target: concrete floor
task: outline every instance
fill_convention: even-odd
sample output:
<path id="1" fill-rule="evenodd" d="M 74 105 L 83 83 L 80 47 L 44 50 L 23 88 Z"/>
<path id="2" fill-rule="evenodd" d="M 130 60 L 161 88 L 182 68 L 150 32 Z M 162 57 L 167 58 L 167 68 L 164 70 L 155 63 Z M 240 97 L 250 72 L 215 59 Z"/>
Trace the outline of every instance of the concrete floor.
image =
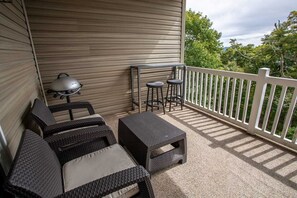
<path id="1" fill-rule="evenodd" d="M 187 133 L 188 153 L 188 163 L 175 165 L 152 175 L 152 183 L 156 198 L 189 197 L 279 197 L 297 197 L 297 157 L 296 153 L 291 152 L 276 145 L 232 127 L 189 108 L 186 108 L 182 111 L 177 109 L 165 115 L 157 112 L 157 115 L 181 129 Z M 129 115 L 129 113 L 122 113 L 114 115 L 105 116 L 107 122 L 112 128 L 117 137 L 118 121 L 119 118 Z"/>

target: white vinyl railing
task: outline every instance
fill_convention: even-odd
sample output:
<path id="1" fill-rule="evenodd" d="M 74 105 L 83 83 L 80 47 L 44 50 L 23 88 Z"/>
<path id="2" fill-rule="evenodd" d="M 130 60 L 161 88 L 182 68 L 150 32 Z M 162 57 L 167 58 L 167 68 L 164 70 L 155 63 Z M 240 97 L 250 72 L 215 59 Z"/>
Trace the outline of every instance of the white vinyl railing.
<path id="1" fill-rule="evenodd" d="M 273 77 L 269 76 L 270 69 L 265 68 L 259 69 L 258 75 L 253 74 L 233 72 L 210 69 L 195 67 L 187 67 L 185 83 L 185 100 L 187 104 L 211 114 L 221 119 L 225 120 L 243 128 L 248 132 L 252 134 L 257 134 L 291 148 L 297 151 L 296 137 L 297 139 L 297 115 L 296 111 L 297 91 L 297 80 L 293 79 Z M 181 71 L 178 71 L 178 77 L 181 77 Z"/>

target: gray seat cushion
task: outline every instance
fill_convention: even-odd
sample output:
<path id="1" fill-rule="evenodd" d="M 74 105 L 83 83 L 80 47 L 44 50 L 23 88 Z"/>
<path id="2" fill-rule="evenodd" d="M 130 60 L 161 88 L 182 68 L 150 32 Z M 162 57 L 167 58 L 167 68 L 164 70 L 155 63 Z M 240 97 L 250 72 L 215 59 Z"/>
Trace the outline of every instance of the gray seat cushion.
<path id="1" fill-rule="evenodd" d="M 118 143 L 100 150 L 80 157 L 70 161 L 63 165 L 63 176 L 64 188 L 65 192 L 71 190 L 75 188 L 106 176 L 120 171 L 126 169 L 136 166 L 134 162 L 122 147 Z M 106 196 L 111 198 L 120 197 L 130 197 L 134 195 L 139 192 L 138 185 L 134 184 L 111 194 Z"/>
<path id="2" fill-rule="evenodd" d="M 77 120 L 89 118 L 94 118 L 98 117 L 103 119 L 103 121 L 105 121 L 101 115 L 99 114 L 91 114 L 93 115 L 89 115 L 77 118 L 75 119 Z"/>
<path id="3" fill-rule="evenodd" d="M 105 122 L 105 121 L 101 115 L 97 114 L 93 114 L 91 115 L 85 116 L 83 117 L 75 118 L 75 120 L 78 120 L 90 118 L 95 118 L 97 117 L 102 118 L 103 121 Z M 85 126 L 87 127 L 82 127 L 66 130 L 65 130 L 61 132 L 54 134 L 52 135 L 57 135 L 69 132 L 79 130 L 77 129 L 82 129 L 92 127 L 94 126 Z"/>

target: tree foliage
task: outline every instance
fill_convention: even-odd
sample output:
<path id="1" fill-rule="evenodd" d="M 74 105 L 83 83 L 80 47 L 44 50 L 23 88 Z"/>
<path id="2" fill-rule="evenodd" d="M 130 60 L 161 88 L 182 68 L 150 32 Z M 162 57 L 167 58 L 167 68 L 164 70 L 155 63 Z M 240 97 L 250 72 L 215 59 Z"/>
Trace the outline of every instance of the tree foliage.
<path id="1" fill-rule="evenodd" d="M 297 11 L 292 11 L 289 15 L 287 21 L 282 22 L 278 21 L 278 22 L 274 24 L 274 28 L 270 34 L 265 35 L 262 39 L 262 45 L 256 46 L 249 44 L 245 46 L 233 39 L 230 40 L 230 47 L 223 52 L 221 57 L 223 68 L 232 68 L 236 70 L 234 71 L 242 70 L 245 72 L 253 73 L 257 73 L 259 68 L 267 67 L 271 69 L 271 75 L 276 76 L 297 78 Z"/>
<path id="2" fill-rule="evenodd" d="M 222 50 L 222 44 L 219 40 L 222 34 L 212 28 L 212 23 L 206 16 L 202 16 L 202 13 L 198 12 L 199 13 L 189 10 L 186 14 L 186 27 L 185 50 L 185 63 L 188 65 L 195 66 L 213 68 L 218 68 L 221 64 L 220 58 L 220 54 Z"/>
<path id="3" fill-rule="evenodd" d="M 208 18 L 200 13 L 196 13 L 191 10 L 187 12 L 186 19 L 185 63 L 190 66 L 204 67 L 232 71 L 238 71 L 252 73 L 257 73 L 260 68 L 266 67 L 270 68 L 270 75 L 280 77 L 297 78 L 297 11 L 292 11 L 289 15 L 286 21 L 282 22 L 279 21 L 274 24 L 274 27 L 270 34 L 265 35 L 262 39 L 262 44 L 258 46 L 252 44 L 244 45 L 240 43 L 235 39 L 230 39 L 230 47 L 223 49 L 222 44 L 219 40 L 222 35 L 212 28 L 212 23 Z M 278 122 L 276 134 L 280 135 L 284 122 L 284 118 L 291 102 L 294 89 L 290 87 L 287 90 L 280 117 L 283 117 Z M 275 92 L 267 128 L 271 129 L 279 102 L 279 100 L 282 90 L 281 86 L 277 86 Z M 297 111 L 294 111 L 291 125 L 288 130 L 287 138 L 292 139 L 297 125 Z M 259 125 L 263 120 L 266 106 L 268 101 L 269 93 L 271 89 L 271 85 L 267 85 L 267 93 L 264 98 L 263 109 Z M 253 95 L 256 87 L 252 84 L 249 95 Z M 246 114 L 250 114 L 251 105 L 250 103 Z M 246 84 L 244 84 L 243 89 L 246 90 Z M 244 102 L 245 95 L 241 97 Z M 238 99 L 235 94 L 235 101 Z M 236 89 L 239 89 L 238 84 Z"/>

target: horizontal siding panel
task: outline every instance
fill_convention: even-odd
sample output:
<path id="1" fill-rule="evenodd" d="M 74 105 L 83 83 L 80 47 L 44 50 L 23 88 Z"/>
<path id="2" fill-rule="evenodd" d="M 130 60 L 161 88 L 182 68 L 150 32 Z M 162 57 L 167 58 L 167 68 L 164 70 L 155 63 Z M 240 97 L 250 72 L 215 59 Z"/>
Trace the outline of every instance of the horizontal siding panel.
<path id="1" fill-rule="evenodd" d="M 13 41 L 13 40 L 1 37 L 0 38 L 0 50 L 10 51 L 8 50 L 17 51 L 32 51 L 28 46 L 29 44 L 17 42 L 18 41 Z"/>
<path id="2" fill-rule="evenodd" d="M 13 21 L 17 24 L 21 26 L 25 29 L 26 29 L 26 24 L 24 23 L 24 19 L 18 17 L 18 15 L 12 12 L 11 11 L 7 6 L 7 4 L 0 4 L 1 13 L 4 14 L 2 15 Z"/>
<path id="3" fill-rule="evenodd" d="M 24 29 L 24 27 L 20 25 L 13 21 L 13 19 L 10 19 L 4 15 L 5 14 L 0 13 L 0 23 L 5 26 L 17 32 L 22 34 L 27 37 L 28 37 L 28 33 L 26 29 Z"/>
<path id="4" fill-rule="evenodd" d="M 130 64 L 128 65 L 134 64 L 134 60 L 139 60 L 136 62 L 140 63 L 144 63 L 144 60 L 151 59 L 161 59 L 165 60 L 168 58 L 180 58 L 180 54 L 155 54 L 137 55 L 131 54 L 126 56 L 118 55 L 114 55 L 116 56 L 111 55 L 107 56 L 93 56 L 87 57 L 83 56 L 79 57 L 61 58 L 45 58 L 43 59 L 39 58 L 40 65 L 41 64 L 54 64 L 58 63 L 69 64 L 76 62 L 77 63 L 81 63 L 81 66 L 85 66 L 89 62 L 95 62 L 99 65 L 104 61 L 120 60 L 118 61 L 130 60 Z"/>
<path id="5" fill-rule="evenodd" d="M 110 22 L 119 22 L 119 23 L 123 22 L 130 23 L 128 22 L 136 23 L 151 24 L 170 25 L 168 26 L 173 25 L 181 24 L 181 21 L 179 19 L 175 20 L 170 20 L 155 18 L 152 19 L 133 16 L 123 16 L 119 15 L 105 14 L 99 15 L 95 13 L 74 13 L 70 11 L 48 10 L 50 9 L 42 8 L 44 9 L 38 8 L 27 8 L 29 16 L 38 23 L 38 16 L 41 19 L 47 18 L 47 20 L 49 20 L 54 17 L 54 18 L 58 18 L 58 20 L 56 24 L 63 24 L 63 23 L 67 24 L 69 20 L 77 19 L 82 20 L 94 20 Z"/>
<path id="6" fill-rule="evenodd" d="M 12 4 L 15 8 L 15 11 L 16 9 L 19 13 L 20 17 L 24 17 L 22 5 L 22 2 L 21 1 L 17 1 L 13 0 L 12 3 Z"/>
<path id="7" fill-rule="evenodd" d="M 25 17 L 22 10 L 21 6 L 15 1 L 14 0 L 12 4 L 8 3 L 10 4 L 5 4 L 5 5 L 11 12 L 15 14 L 18 18 L 14 19 L 17 20 L 18 20 L 19 17 L 21 19 L 25 22 L 23 22 L 25 26 L 24 26 L 26 30 L 26 28 Z"/>
<path id="8" fill-rule="evenodd" d="M 76 74 L 80 74 L 96 72 L 98 71 L 97 67 L 101 66 L 99 65 L 103 65 L 106 67 L 101 67 L 99 72 L 103 72 L 123 70 L 129 70 L 129 66 L 132 64 L 136 64 L 140 62 L 136 60 L 133 62 L 129 60 L 125 60 L 121 61 L 122 60 L 119 61 L 108 61 L 100 62 L 100 64 L 97 62 L 89 62 L 85 64 L 80 63 L 62 64 L 58 64 L 58 63 L 54 65 L 50 64 L 45 64 L 45 67 L 41 70 L 43 74 L 47 75 L 47 73 L 51 73 L 52 74 L 48 74 L 56 77 L 57 76 L 50 72 L 50 71 L 60 69 L 59 71 L 63 72 L 64 74 L 67 70 L 70 75 Z M 150 59 L 142 63 L 161 63 L 162 61 L 168 63 L 175 63 L 179 61 L 179 58 L 173 58 L 171 59 Z M 84 69 L 82 72 L 81 68 L 83 64 Z"/>
<path id="9" fill-rule="evenodd" d="M 116 44 L 115 46 L 126 44 L 153 44 L 157 45 L 164 44 L 168 45 L 173 44 L 180 44 L 180 40 L 167 40 L 149 39 L 143 40 L 145 39 L 127 38 L 123 39 L 123 38 L 76 38 L 65 38 L 61 39 L 57 38 L 47 38 L 46 40 L 43 38 L 38 38 L 34 37 L 34 42 L 37 42 L 38 45 L 46 45 L 50 46 L 57 45 L 61 45 L 61 41 L 65 45 L 74 45 L 72 44 L 81 45 L 93 45 L 94 43 L 99 44 Z"/>
<path id="10" fill-rule="evenodd" d="M 120 56 L 133 54 L 133 57 L 139 55 L 145 55 L 149 53 L 153 55 L 155 54 L 160 55 L 162 55 L 168 57 L 177 57 L 176 54 L 181 50 L 177 49 L 162 49 L 158 50 L 158 49 L 139 50 L 135 49 L 137 50 L 93 50 L 87 51 L 87 50 L 80 52 L 82 51 L 72 51 L 54 52 L 48 53 L 50 52 L 38 53 L 37 54 L 40 59 L 45 58 L 50 58 L 57 59 L 61 57 L 75 57 L 73 58 L 80 56 L 96 56 L 94 57 L 101 56 L 108 56 L 111 54 Z"/>
<path id="11" fill-rule="evenodd" d="M 140 1 L 126 0 L 123 4 L 125 5 L 143 7 L 151 8 L 156 9 L 172 11 L 181 12 L 181 1 L 179 1 L 176 4 L 171 1 L 169 5 L 171 5 L 170 6 L 162 4 L 162 1 L 157 1 L 159 2 L 154 1 L 152 4 L 152 1 Z M 120 6 L 122 2 L 117 0 L 99 0 L 102 2 L 112 3 L 115 4 L 115 3 L 119 6 Z M 155 5 L 158 4 L 157 6 Z"/>
<path id="12" fill-rule="evenodd" d="M 4 52 L 3 51 L 5 50 L 0 50 L 3 52 L 1 53 L 0 54 L 0 58 L 3 63 L 8 63 L 8 62 L 20 60 L 24 59 L 26 59 L 24 60 L 33 58 L 32 51 L 31 53 L 28 49 L 28 51 L 14 51 L 8 50 Z"/>
<path id="13" fill-rule="evenodd" d="M 168 35 L 180 35 L 180 29 L 179 31 L 177 27 L 176 30 L 162 28 L 147 26 L 141 27 L 141 25 L 133 27 L 126 27 L 124 23 L 122 26 L 113 27 L 105 26 L 99 26 L 89 25 L 83 24 L 78 27 L 74 25 L 62 25 L 64 24 L 59 25 L 37 24 L 31 26 L 31 30 L 36 31 L 42 31 L 46 28 L 48 32 L 54 31 L 58 31 L 62 32 L 67 31 L 67 32 L 80 34 L 92 32 L 98 33 L 115 32 L 125 33 L 142 34 L 147 34 Z"/>
<path id="14" fill-rule="evenodd" d="M 163 6 L 159 4 L 156 7 L 156 3 L 152 7 L 152 3 L 148 3 L 141 5 L 137 4 L 138 2 L 133 1 L 127 2 L 129 1 L 99 1 L 90 1 L 82 6 L 81 1 L 79 0 L 74 1 L 72 0 L 63 0 L 63 4 L 60 0 L 41 0 L 42 4 L 45 4 L 50 7 L 55 3 L 61 3 L 59 5 L 63 6 L 63 10 L 65 7 L 74 9 L 81 8 L 84 10 L 79 12 L 89 12 L 90 8 L 91 10 L 95 9 L 95 13 L 98 13 L 98 10 L 103 10 L 107 12 L 103 12 L 109 14 L 113 14 L 113 11 L 114 11 L 118 12 L 115 14 L 120 15 L 126 15 L 126 13 L 123 14 L 121 11 L 133 13 L 139 13 L 143 14 L 143 13 L 159 15 L 161 12 L 163 17 L 164 16 L 172 16 L 179 17 L 179 13 L 181 12 L 181 7 L 176 7 L 175 10 L 169 10 L 165 8 L 170 7 L 172 6 Z M 35 6 L 39 6 L 37 5 L 35 4 Z M 101 11 L 100 14 L 102 14 Z M 109 13 L 110 10 L 111 12 Z"/>
<path id="15" fill-rule="evenodd" d="M 35 46 L 35 50 L 36 49 L 41 53 L 61 52 L 70 51 L 74 51 L 93 50 L 123 50 L 121 51 L 127 50 L 140 49 L 138 50 L 151 49 L 179 49 L 180 45 L 164 45 L 142 44 L 133 44 L 135 43 L 129 44 L 120 44 L 120 43 L 115 46 L 108 44 L 100 44 L 82 45 L 78 46 L 74 45 L 68 45 L 66 46 L 62 45 L 48 46 L 47 48 L 43 48 L 43 47 L 44 46 L 40 45 Z M 0 50 L 1 48 L 1 44 L 0 44 Z"/>
<path id="16" fill-rule="evenodd" d="M 91 19 L 71 18 L 63 19 L 63 21 L 60 21 L 61 17 L 43 17 L 33 16 L 35 15 L 31 16 L 31 23 L 33 23 L 33 29 L 39 29 L 46 25 L 50 27 L 55 30 L 60 29 L 64 26 L 69 27 L 71 27 L 67 29 L 75 28 L 75 25 L 79 25 L 83 27 L 93 26 L 99 28 L 109 27 L 113 27 L 116 25 L 117 27 L 136 28 L 148 29 L 171 30 L 180 30 L 181 27 L 179 26 L 181 22 L 177 21 L 156 21 L 156 23 L 152 23 L 152 21 L 148 21 L 139 19 L 135 19 L 131 17 L 129 19 L 133 20 L 133 24 L 132 22 L 124 19 L 126 18 L 121 18 L 119 17 L 117 21 L 116 18 L 110 18 Z M 41 19 L 44 21 L 41 25 L 40 20 Z M 105 22 L 108 21 L 108 23 Z"/>
<path id="17" fill-rule="evenodd" d="M 128 33 L 126 32 L 122 33 L 115 31 L 117 32 L 97 32 L 99 33 L 93 32 L 57 32 L 43 31 L 39 31 L 41 32 L 35 34 L 34 37 L 39 38 L 62 38 L 66 37 L 79 38 L 89 37 L 94 38 L 120 38 L 124 39 L 128 38 L 147 39 L 152 39 L 171 40 L 176 40 L 176 39 L 180 40 L 180 36 L 163 34 L 156 34 L 158 35 L 152 34 L 147 34 L 149 33 L 144 34 Z"/>
<path id="18" fill-rule="evenodd" d="M 45 89 L 49 88 L 51 82 L 56 79 L 58 73 L 67 73 L 79 80 L 83 85 L 80 95 L 71 96 L 71 101 L 86 100 L 91 102 L 97 112 L 103 115 L 131 110 L 130 69 L 130 65 L 148 63 L 167 63 L 180 62 L 181 58 L 182 0 L 175 1 L 169 0 L 164 1 L 152 0 L 99 0 L 95 1 L 67 0 L 45 0 L 39 1 L 27 0 L 26 4 L 40 69 Z M 166 80 L 171 72 L 168 69 L 164 71 L 157 69 L 153 71 L 149 70 L 143 72 L 143 79 L 142 86 L 145 86 L 145 82 L 153 79 Z M 66 102 L 47 94 L 48 104 L 56 104 Z M 55 114 L 58 121 L 68 119 L 67 112 Z"/>
<path id="19" fill-rule="evenodd" d="M 80 13 L 88 13 L 99 14 L 126 16 L 130 16 L 134 17 L 154 19 L 171 20 L 176 20 L 181 21 L 180 15 L 177 11 L 176 16 L 171 16 L 164 14 L 163 15 L 164 10 L 161 15 L 160 12 L 156 12 L 156 9 L 151 9 L 151 11 L 149 12 L 144 12 L 148 9 L 136 10 L 137 9 L 126 10 L 122 10 L 118 8 L 121 7 L 116 4 L 116 3 L 111 7 L 98 2 L 99 5 L 95 6 L 88 5 L 93 3 L 93 1 L 88 1 L 88 3 L 82 3 L 82 0 L 75 4 L 75 1 L 70 1 L 72 2 L 68 4 L 66 3 L 62 3 L 66 1 L 64 0 L 63 1 L 53 2 L 38 1 L 32 2 L 34 1 L 30 1 L 27 4 L 28 7 L 33 8 L 44 9 L 58 11 L 64 11 L 73 12 L 73 14 Z M 133 6 L 129 8 L 134 8 Z"/>
<path id="20" fill-rule="evenodd" d="M 7 27 L 0 23 L 0 37 L 2 37 L 10 39 L 23 43 L 27 43 L 29 44 L 30 42 L 28 37 L 19 32 L 17 32 Z"/>
<path id="21" fill-rule="evenodd" d="M 13 4 L 0 4 L 0 82 L 0 87 L 1 91 L 0 102 L 0 122 L 6 138 L 11 155 L 14 156 L 19 144 L 22 133 L 26 127 L 26 123 L 25 119 L 31 106 L 32 101 L 39 95 L 39 86 L 31 47 L 24 15 L 22 11 L 22 5 L 17 1 L 13 1 Z"/>

